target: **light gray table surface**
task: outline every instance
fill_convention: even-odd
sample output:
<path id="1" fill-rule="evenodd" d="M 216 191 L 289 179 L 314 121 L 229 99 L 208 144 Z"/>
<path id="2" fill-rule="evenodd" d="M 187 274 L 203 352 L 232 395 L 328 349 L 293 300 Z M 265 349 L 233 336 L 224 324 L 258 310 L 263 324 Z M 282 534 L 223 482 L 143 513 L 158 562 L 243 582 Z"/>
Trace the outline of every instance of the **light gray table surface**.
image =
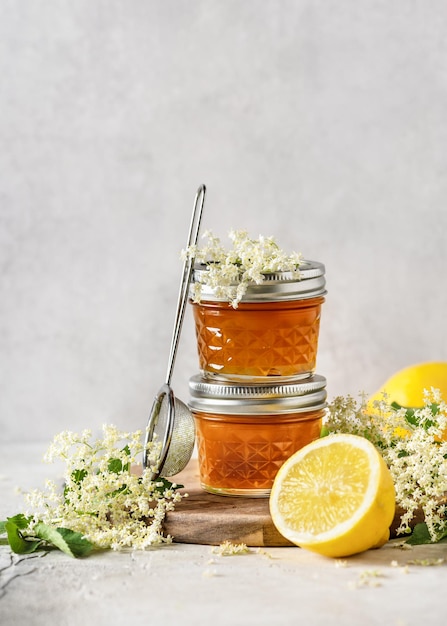
<path id="1" fill-rule="evenodd" d="M 77 561 L 58 552 L 26 557 L 11 555 L 8 546 L 0 546 L 0 622 L 3 626 L 22 625 L 33 626 L 48 625 L 69 626 L 81 624 L 162 624 L 265 625 L 312 624 L 412 626 L 439 624 L 445 611 L 444 591 L 447 587 L 447 544 L 419 546 L 404 551 L 395 539 L 382 548 L 343 560 L 330 560 L 294 547 L 253 549 L 246 555 L 225 557 L 215 554 L 211 546 L 174 544 L 141 552 L 111 552 L 98 553 Z M 37 443 L 0 445 L 0 518 L 21 511 L 22 497 L 15 488 L 29 489 L 42 486 L 45 478 L 54 478 L 55 467 L 42 464 L 41 459 L 45 446 Z M 419 561 L 445 559 L 441 565 L 419 565 Z"/>

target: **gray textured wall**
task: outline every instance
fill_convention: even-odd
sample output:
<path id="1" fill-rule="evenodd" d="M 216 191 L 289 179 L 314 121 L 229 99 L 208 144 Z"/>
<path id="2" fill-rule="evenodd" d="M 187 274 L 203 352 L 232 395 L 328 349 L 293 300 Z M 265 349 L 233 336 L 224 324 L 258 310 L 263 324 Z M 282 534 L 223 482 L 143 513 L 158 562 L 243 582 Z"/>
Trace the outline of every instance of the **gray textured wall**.
<path id="1" fill-rule="evenodd" d="M 209 186 L 204 226 L 225 237 L 228 229 L 245 227 L 254 235 L 274 235 L 282 246 L 326 263 L 329 295 L 323 311 L 318 368 L 328 379 L 329 395 L 374 391 L 395 369 L 422 360 L 447 359 L 446 288 L 447 4 L 442 0 L 255 0 L 57 0 L 0 0 L 0 437 L 48 439 L 61 429 L 96 428 L 106 421 L 131 430 L 144 426 L 152 397 L 164 378 L 181 264 L 177 254 L 184 244 L 195 190 L 202 181 Z M 180 398 L 187 396 L 187 379 L 197 368 L 192 320 L 188 312 L 173 384 Z"/>

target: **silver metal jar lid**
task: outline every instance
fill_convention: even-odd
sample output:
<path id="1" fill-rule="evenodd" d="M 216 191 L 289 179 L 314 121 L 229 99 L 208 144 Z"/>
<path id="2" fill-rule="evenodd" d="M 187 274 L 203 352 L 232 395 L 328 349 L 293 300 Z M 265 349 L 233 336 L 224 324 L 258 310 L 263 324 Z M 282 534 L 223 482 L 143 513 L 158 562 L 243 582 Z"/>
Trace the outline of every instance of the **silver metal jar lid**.
<path id="1" fill-rule="evenodd" d="M 250 383 L 240 384 L 205 378 L 197 375 L 191 378 L 189 382 L 190 400 L 189 405 L 190 409 L 200 411 L 229 415 L 252 415 L 297 413 L 326 408 L 326 377 L 315 375 L 302 381 L 282 383 L 264 383 L 260 384 Z"/>
<path id="2" fill-rule="evenodd" d="M 263 282 L 259 284 L 249 284 L 241 302 L 250 302 L 279 301 L 299 299 L 305 299 L 326 295 L 325 265 L 319 262 L 307 260 L 302 260 L 299 269 L 299 278 L 292 272 L 279 272 L 265 273 Z M 207 271 L 206 266 L 202 264 L 194 267 L 192 278 L 192 283 L 201 283 L 201 299 L 205 301 L 226 301 L 225 297 L 216 295 L 215 289 L 204 284 Z"/>

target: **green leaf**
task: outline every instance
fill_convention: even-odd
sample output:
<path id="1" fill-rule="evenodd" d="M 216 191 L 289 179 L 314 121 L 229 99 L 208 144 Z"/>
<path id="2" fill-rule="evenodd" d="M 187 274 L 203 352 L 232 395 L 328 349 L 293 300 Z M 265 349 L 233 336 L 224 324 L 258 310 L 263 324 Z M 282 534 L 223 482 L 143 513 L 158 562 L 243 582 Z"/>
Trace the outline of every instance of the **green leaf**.
<path id="1" fill-rule="evenodd" d="M 41 540 L 29 539 L 24 538 L 18 526 L 13 521 L 7 520 L 5 524 L 8 540 L 10 546 L 12 551 L 18 554 L 28 554 L 33 552 L 41 546 L 42 542 Z"/>
<path id="2" fill-rule="evenodd" d="M 113 458 L 108 460 L 108 470 L 109 472 L 119 474 L 123 469 L 123 465 L 121 460 L 116 458 Z"/>
<path id="3" fill-rule="evenodd" d="M 78 484 L 81 483 L 88 473 L 87 470 L 83 469 L 77 469 L 73 471 L 71 475 L 74 482 Z"/>
<path id="4" fill-rule="evenodd" d="M 394 401 L 390 405 L 393 409 L 397 411 L 401 409 L 405 409 L 405 418 L 407 422 L 410 426 L 417 427 L 422 426 L 426 431 L 430 427 L 434 425 L 434 421 L 430 420 L 427 420 L 421 424 L 422 420 L 418 418 L 416 412 L 424 407 L 405 407 Z M 435 416 L 439 413 L 440 409 L 438 404 L 433 403 L 430 405 L 430 409 L 433 416 Z"/>
<path id="5" fill-rule="evenodd" d="M 431 410 L 433 415 L 435 416 L 440 413 L 440 406 L 437 404 L 433 403 L 432 405 L 431 403 Z"/>
<path id="6" fill-rule="evenodd" d="M 35 528 L 35 533 L 38 537 L 54 546 L 71 557 L 80 557 L 85 556 L 90 553 L 93 547 L 93 544 L 82 536 L 81 533 L 64 528 L 58 528 L 39 522 Z"/>
<path id="7" fill-rule="evenodd" d="M 107 496 L 113 498 L 121 494 L 127 495 L 129 492 L 128 486 L 125 484 L 124 483 L 121 487 L 107 494 Z"/>
<path id="8" fill-rule="evenodd" d="M 326 425 L 323 425 L 321 428 L 320 434 L 320 438 L 322 438 L 327 436 L 331 433 L 330 432 Z"/>
<path id="9" fill-rule="evenodd" d="M 118 458 L 111 458 L 108 462 L 108 470 L 109 472 L 118 474 L 124 471 L 125 472 L 129 471 L 130 463 L 124 463 Z M 125 453 L 126 456 L 130 456 L 131 453 L 130 448 L 127 444 L 122 448 L 121 452 Z"/>
<path id="10" fill-rule="evenodd" d="M 0 523 L 0 534 L 7 533 L 7 538 L 0 540 L 1 545 L 8 543 L 12 551 L 18 554 L 28 554 L 40 549 L 47 549 L 50 547 L 54 547 L 73 557 L 79 557 L 86 556 L 94 547 L 92 543 L 86 539 L 78 532 L 69 529 L 53 527 L 42 522 L 37 523 L 33 531 L 33 536 L 28 537 L 21 532 L 29 526 L 31 519 L 21 514 L 19 514 Z"/>
<path id="11" fill-rule="evenodd" d="M 410 452 L 409 452 L 406 450 L 400 450 L 397 455 L 398 458 L 402 458 L 410 456 Z"/>
<path id="12" fill-rule="evenodd" d="M 407 544 L 412 545 L 419 545 L 424 544 L 437 543 L 447 541 L 447 528 L 443 531 L 435 542 L 433 540 L 428 530 L 427 524 L 425 522 L 416 524 L 411 535 L 406 542 Z"/>
<path id="13" fill-rule="evenodd" d="M 12 517 L 8 518 L 7 517 L 7 521 L 14 523 L 18 528 L 22 530 L 27 528 L 29 525 L 32 519 L 31 517 L 27 517 L 23 514 L 18 514 Z"/>
<path id="14" fill-rule="evenodd" d="M 80 533 L 76 531 L 60 527 L 56 529 L 61 536 L 69 547 L 74 557 L 78 558 L 86 556 L 91 552 L 94 547 L 94 545 Z"/>
<path id="15" fill-rule="evenodd" d="M 160 477 L 156 479 L 156 484 L 155 489 L 158 493 L 163 494 L 165 490 L 172 489 L 173 483 L 166 479 L 167 478 Z M 176 488 L 174 489 L 180 489 L 184 487 L 184 485 L 176 484 Z"/>
<path id="16" fill-rule="evenodd" d="M 405 418 L 408 424 L 411 426 L 417 427 L 418 425 L 418 421 L 415 416 L 415 411 L 418 409 L 410 407 L 405 407 L 394 401 L 390 405 L 393 409 L 397 411 L 401 409 L 405 409 Z"/>

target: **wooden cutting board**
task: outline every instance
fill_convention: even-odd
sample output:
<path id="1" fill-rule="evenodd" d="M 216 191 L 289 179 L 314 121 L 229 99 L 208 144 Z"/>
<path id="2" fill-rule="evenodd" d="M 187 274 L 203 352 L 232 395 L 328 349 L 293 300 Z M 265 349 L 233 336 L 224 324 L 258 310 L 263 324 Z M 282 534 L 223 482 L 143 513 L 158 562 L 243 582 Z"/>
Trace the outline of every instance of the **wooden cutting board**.
<path id="1" fill-rule="evenodd" d="M 200 485 L 197 459 L 193 459 L 184 471 L 170 479 L 185 486 L 181 491 L 189 493 L 187 497 L 177 504 L 175 510 L 168 513 L 164 526 L 165 532 L 173 537 L 174 542 L 195 544 L 218 545 L 227 540 L 233 543 L 244 543 L 248 546 L 259 547 L 289 546 L 293 545 L 277 531 L 270 516 L 268 498 L 250 498 L 219 496 L 205 492 Z M 402 511 L 398 510 L 391 526 L 391 537 L 395 537 Z M 413 524 L 422 521 L 422 513 L 413 520 Z"/>

